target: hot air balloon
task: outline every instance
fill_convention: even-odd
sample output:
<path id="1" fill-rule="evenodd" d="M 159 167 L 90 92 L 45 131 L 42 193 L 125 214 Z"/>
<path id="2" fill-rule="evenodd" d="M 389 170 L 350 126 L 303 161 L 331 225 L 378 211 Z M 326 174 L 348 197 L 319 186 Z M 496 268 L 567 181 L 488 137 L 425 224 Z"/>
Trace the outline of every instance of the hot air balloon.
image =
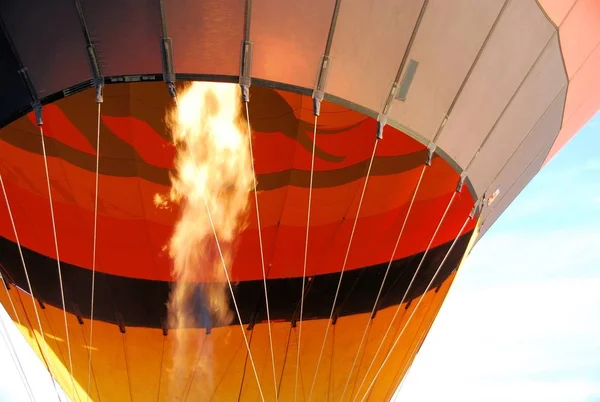
<path id="1" fill-rule="evenodd" d="M 595 0 L 406 0 L 398 1 L 332 0 L 289 2 L 266 0 L 187 1 L 157 0 L 56 1 L 22 0 L 0 4 L 0 172 L 3 199 L 0 203 L 0 301 L 48 370 L 73 401 L 167 400 L 388 401 L 410 366 L 438 312 L 463 258 L 536 173 L 600 107 L 600 3 Z M 166 116 L 192 81 L 230 84 L 242 95 L 236 116 L 249 125 L 252 179 L 245 224 L 232 242 L 225 290 L 231 320 L 217 320 L 203 297 L 214 282 L 198 277 L 190 306 L 193 324 L 174 328 L 169 321 L 169 296 L 174 284 L 173 259 L 166 247 L 182 212 L 180 206 L 157 208 L 156 195 L 170 192 L 179 150 L 173 142 Z M 217 230 L 209 248 L 221 252 Z"/>

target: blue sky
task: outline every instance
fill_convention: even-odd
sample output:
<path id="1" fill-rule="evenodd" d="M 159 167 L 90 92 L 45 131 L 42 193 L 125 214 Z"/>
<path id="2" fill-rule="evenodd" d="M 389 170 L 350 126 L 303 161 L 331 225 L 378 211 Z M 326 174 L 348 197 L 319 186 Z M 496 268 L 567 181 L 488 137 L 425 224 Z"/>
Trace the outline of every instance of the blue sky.
<path id="1" fill-rule="evenodd" d="M 436 321 L 395 400 L 405 402 L 459 401 L 464 402 L 600 402 L 600 113 L 598 113 L 560 153 L 537 175 L 479 242 L 458 274 Z"/>
<path id="2" fill-rule="evenodd" d="M 434 325 L 395 400 L 405 402 L 459 401 L 464 402 L 600 402 L 600 112 L 586 126 L 536 177 L 479 242 L 460 271 Z M 47 400 L 54 390 L 45 370 L 0 306 L 0 315 L 24 366 L 38 400 Z M 0 335 L 0 402 L 28 400 L 23 383 L 11 359 L 4 337 Z M 0 334 L 6 334 L 0 325 Z"/>

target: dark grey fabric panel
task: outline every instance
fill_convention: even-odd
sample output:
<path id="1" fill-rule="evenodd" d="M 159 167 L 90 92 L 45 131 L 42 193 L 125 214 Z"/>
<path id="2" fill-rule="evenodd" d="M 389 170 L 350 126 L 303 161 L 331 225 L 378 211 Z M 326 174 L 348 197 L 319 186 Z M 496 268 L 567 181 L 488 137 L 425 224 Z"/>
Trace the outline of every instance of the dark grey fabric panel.
<path id="1" fill-rule="evenodd" d="M 567 91 L 566 85 L 518 147 L 489 186 L 488 197 L 498 190 L 498 195 L 490 205 L 485 205 L 481 215 L 486 222 L 485 229 L 489 228 L 494 221 L 500 216 L 534 175 L 527 176 L 531 165 L 541 166 L 550 146 L 560 129 Z M 530 177 L 524 182 L 524 177 Z"/>
<path id="2" fill-rule="evenodd" d="M 41 0 L 20 0 L 16 1 L 2 1 L 0 11 L 4 24 L 19 57 L 24 66 L 28 68 L 38 94 L 42 98 L 91 78 L 90 71 L 86 56 L 85 44 L 74 1 L 68 0 L 45 1 Z"/>
<path id="3" fill-rule="evenodd" d="M 164 0 L 168 34 L 172 38 L 174 63 L 176 73 L 187 74 L 232 75 L 238 75 L 240 68 L 240 57 L 241 43 L 244 36 L 245 0 Z"/>
<path id="4" fill-rule="evenodd" d="M 161 44 L 160 39 L 162 35 L 159 0 L 80 0 L 91 39 L 96 48 L 102 69 L 102 73 L 106 76 L 124 75 L 155 74 L 162 72 L 161 51 Z"/>
<path id="5" fill-rule="evenodd" d="M 27 89 L 18 72 L 19 67 L 8 41 L 0 29 L 0 127 L 2 127 L 10 122 L 9 120 L 18 112 L 29 107 L 30 103 L 30 97 Z"/>
<path id="6" fill-rule="evenodd" d="M 489 210 L 486 215 L 482 215 L 483 219 L 479 237 L 483 236 L 499 217 L 510 205 L 522 191 L 537 174 L 541 168 L 546 157 L 551 147 L 551 144 L 547 144 L 542 150 L 531 164 L 523 173 L 510 187 L 505 190 L 506 192 L 504 196 L 499 195 L 497 200 L 494 201 L 493 208 Z"/>

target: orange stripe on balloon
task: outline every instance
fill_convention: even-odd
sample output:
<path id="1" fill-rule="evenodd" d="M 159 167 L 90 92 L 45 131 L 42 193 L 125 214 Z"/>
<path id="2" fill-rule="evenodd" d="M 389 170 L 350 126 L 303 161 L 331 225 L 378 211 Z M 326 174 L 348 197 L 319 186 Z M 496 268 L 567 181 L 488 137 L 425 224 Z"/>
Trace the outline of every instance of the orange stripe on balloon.
<path id="1" fill-rule="evenodd" d="M 57 105 L 52 104 L 44 107 L 44 136 L 52 138 L 80 151 L 95 155 L 96 153 L 95 149 L 88 140 L 70 120 L 66 116 Z M 35 125 L 36 121 L 34 112 L 27 113 L 27 119 Z"/>

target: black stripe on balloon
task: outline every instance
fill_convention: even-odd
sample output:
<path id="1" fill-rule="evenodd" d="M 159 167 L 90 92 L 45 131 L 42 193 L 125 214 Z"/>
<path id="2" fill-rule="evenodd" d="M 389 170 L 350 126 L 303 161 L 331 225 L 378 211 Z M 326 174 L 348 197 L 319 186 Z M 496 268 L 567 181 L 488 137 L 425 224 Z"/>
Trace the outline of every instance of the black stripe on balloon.
<path id="1" fill-rule="evenodd" d="M 95 320 L 137 327 L 163 328 L 165 320 L 171 283 L 167 282 L 131 278 L 96 272 Z M 370 313 L 388 263 L 345 271 L 339 294 L 340 303 L 336 308 L 335 318 L 362 313 Z M 35 296 L 46 304 L 61 308 L 62 304 L 55 260 L 30 250 L 22 248 Z M 61 263 L 67 312 L 89 318 L 90 306 L 91 270 L 65 263 Z M 275 321 L 294 321 L 300 295 L 302 278 L 267 279 L 271 319 Z M 304 307 L 305 320 L 328 318 L 339 278 L 340 272 L 310 277 Z M 393 262 L 379 302 L 378 310 L 399 304 L 424 253 L 420 253 Z M 266 312 L 262 296 L 264 292 L 262 280 L 240 282 L 234 285 L 235 296 L 244 324 L 254 324 L 266 321 Z M 0 269 L 10 282 L 23 289 L 28 289 L 16 244 L 0 236 Z M 445 256 L 452 243 L 447 243 L 430 249 L 406 300 L 408 302 L 421 295 Z M 206 308 L 203 295 L 211 284 L 204 284 L 196 287 L 189 306 L 191 314 L 196 318 L 196 327 L 209 329 L 224 324 L 215 322 Z M 457 242 L 433 284 L 432 289 L 439 287 L 457 267 L 463 256 L 472 232 L 462 236 Z"/>

